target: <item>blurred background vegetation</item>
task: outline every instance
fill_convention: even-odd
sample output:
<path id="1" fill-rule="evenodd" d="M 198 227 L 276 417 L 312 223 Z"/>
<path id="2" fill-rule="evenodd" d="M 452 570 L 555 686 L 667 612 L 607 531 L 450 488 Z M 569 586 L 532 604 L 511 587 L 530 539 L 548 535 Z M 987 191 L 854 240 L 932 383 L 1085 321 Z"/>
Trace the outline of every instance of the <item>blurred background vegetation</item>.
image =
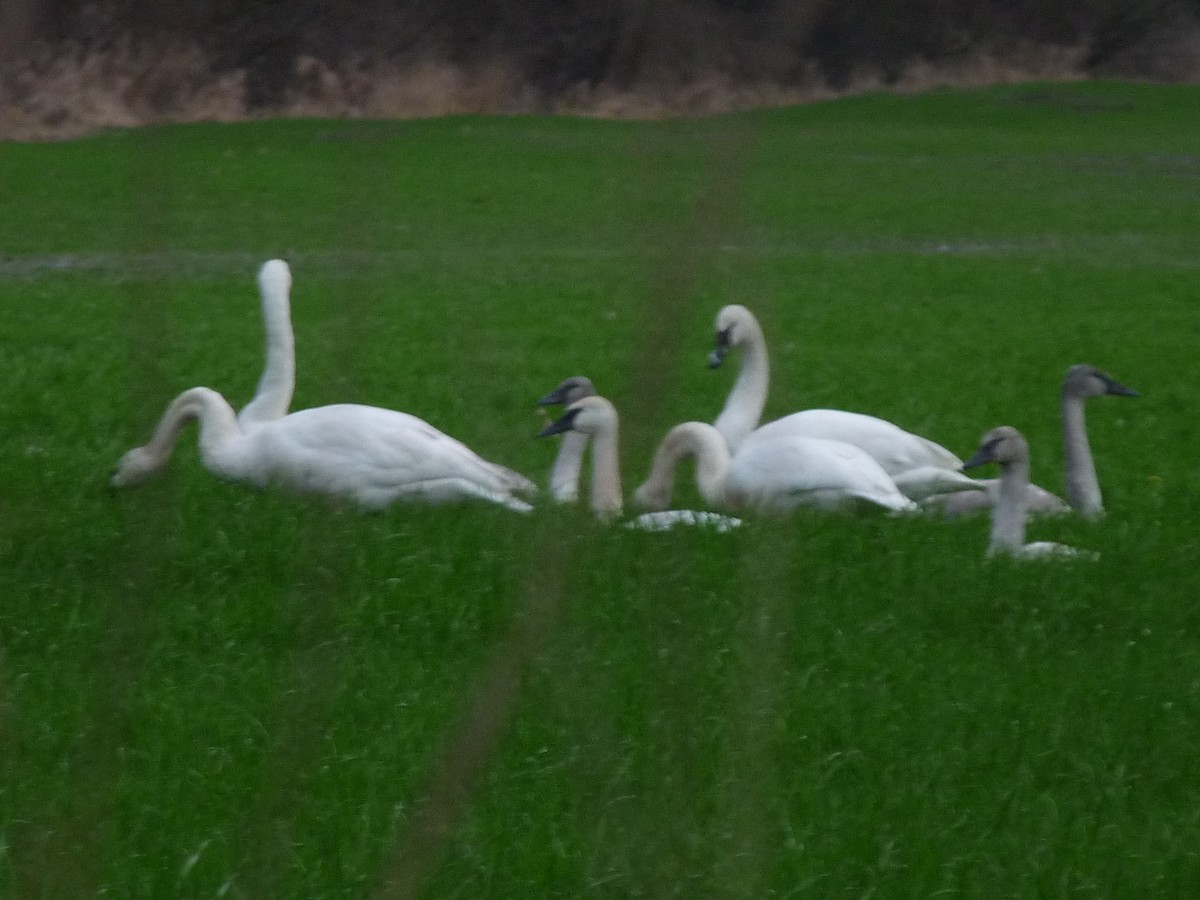
<path id="1" fill-rule="evenodd" d="M 0 5 L 0 137 L 54 136 L 106 125 L 132 125 L 161 120 L 236 119 L 266 115 L 412 116 L 464 112 L 574 112 L 631 117 L 706 112 L 793 102 L 867 89 L 1103 77 L 1188 81 L 1200 79 L 1200 0 L 420 0 L 179 0 L 170 4 L 139 0 L 5 0 Z"/>

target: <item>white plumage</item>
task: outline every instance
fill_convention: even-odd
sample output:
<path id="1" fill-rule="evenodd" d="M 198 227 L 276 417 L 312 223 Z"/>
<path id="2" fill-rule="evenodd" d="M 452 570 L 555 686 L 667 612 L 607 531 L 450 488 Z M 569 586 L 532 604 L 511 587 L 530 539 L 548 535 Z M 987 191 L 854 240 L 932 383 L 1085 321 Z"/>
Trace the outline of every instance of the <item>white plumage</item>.
<path id="1" fill-rule="evenodd" d="M 220 478 L 259 487 L 275 486 L 351 500 L 366 509 L 378 509 L 398 500 L 420 500 L 438 503 L 475 497 L 527 512 L 531 505 L 514 495 L 536 490 L 532 482 L 510 469 L 488 462 L 460 443 L 417 417 L 398 411 L 354 404 L 334 404 L 286 414 L 294 377 L 290 341 L 283 340 L 283 326 L 291 333 L 286 309 L 291 276 L 285 263 L 277 260 L 267 263 L 260 274 L 265 314 L 270 303 L 278 314 L 281 296 L 284 317 L 268 315 L 268 362 L 256 396 L 238 417 L 222 395 L 207 387 L 194 387 L 177 396 L 163 415 L 149 443 L 124 454 L 111 481 L 116 486 L 129 486 L 146 480 L 166 465 L 184 426 L 191 420 L 199 421 L 201 457 L 206 467 Z"/>
<path id="2" fill-rule="evenodd" d="M 635 499 L 643 508 L 660 509 L 669 504 L 677 464 L 686 457 L 695 457 L 697 485 L 706 502 L 720 509 L 766 513 L 786 513 L 803 506 L 842 510 L 864 505 L 898 511 L 911 511 L 917 507 L 897 489 L 893 481 L 869 455 L 854 445 L 785 433 L 748 442 L 732 456 L 723 438 L 714 426 L 699 422 L 686 422 L 672 428 L 660 443 L 646 481 L 635 491 Z"/>
<path id="3" fill-rule="evenodd" d="M 562 416 L 545 427 L 537 436 L 576 433 L 593 442 L 592 462 L 593 466 L 590 501 L 593 512 L 602 520 L 611 520 L 623 514 L 623 503 L 619 463 L 619 416 L 611 401 L 596 395 L 588 395 L 570 404 Z M 626 522 L 626 527 L 650 531 L 666 531 L 678 525 L 707 527 L 723 532 L 742 524 L 738 519 L 709 512 L 685 510 L 660 511 L 638 516 Z"/>
<path id="4" fill-rule="evenodd" d="M 816 409 L 801 411 L 759 426 L 769 384 L 769 364 L 764 336 L 755 316 L 744 306 L 732 305 L 721 308 L 716 321 L 716 346 L 710 357 L 710 367 L 719 366 L 732 347 L 741 348 L 742 362 L 737 379 L 714 425 L 734 454 L 753 441 L 786 435 L 839 441 L 856 446 L 871 456 L 885 471 L 904 495 L 917 501 L 938 492 L 983 490 L 979 484 L 961 473 L 962 460 L 942 446 L 874 416 L 838 410 Z"/>

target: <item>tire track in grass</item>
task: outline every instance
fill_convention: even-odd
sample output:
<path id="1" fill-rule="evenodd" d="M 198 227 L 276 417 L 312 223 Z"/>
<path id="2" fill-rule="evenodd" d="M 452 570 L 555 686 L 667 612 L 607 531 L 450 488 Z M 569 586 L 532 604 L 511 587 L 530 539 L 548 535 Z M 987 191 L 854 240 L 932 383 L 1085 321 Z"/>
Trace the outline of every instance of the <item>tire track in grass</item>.
<path id="1" fill-rule="evenodd" d="M 433 875 L 509 724 L 531 662 L 551 640 L 567 597 L 568 571 L 581 554 L 577 541 L 565 540 L 545 516 L 539 521 L 528 570 L 538 574 L 522 586 L 514 624 L 481 672 L 476 687 L 449 734 L 416 804 L 416 809 L 383 870 L 377 900 L 409 900 L 420 896 Z M 740 211 L 741 179 L 754 137 L 743 130 L 743 119 L 715 120 L 701 136 L 707 140 L 700 173 L 702 186 L 688 222 L 659 236 L 656 265 L 649 278 L 650 300 L 630 378 L 642 403 L 622 413 L 633 428 L 657 428 L 673 374 L 672 348 L 691 309 L 700 277 L 714 257 Z M 651 197 L 657 183 L 654 169 L 662 162 L 651 153 L 647 155 L 644 187 Z M 672 891 L 665 883 L 658 888 L 665 895 Z"/>

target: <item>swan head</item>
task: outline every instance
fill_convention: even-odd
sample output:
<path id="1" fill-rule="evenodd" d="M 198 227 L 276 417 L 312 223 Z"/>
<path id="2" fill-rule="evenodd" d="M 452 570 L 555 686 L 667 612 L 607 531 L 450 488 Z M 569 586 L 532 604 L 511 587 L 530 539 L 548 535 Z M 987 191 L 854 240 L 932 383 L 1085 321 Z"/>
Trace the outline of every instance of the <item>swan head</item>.
<path id="1" fill-rule="evenodd" d="M 1027 460 L 1029 453 L 1028 444 L 1021 432 L 1010 426 L 1001 426 L 988 432 L 982 437 L 980 445 L 973 455 L 963 465 L 964 469 L 972 468 L 996 462 L 1002 466 L 1021 460 Z"/>
<path id="2" fill-rule="evenodd" d="M 119 488 L 137 485 L 147 480 L 161 468 L 161 460 L 144 447 L 137 447 L 125 453 L 117 463 L 109 482 L 112 487 Z"/>
<path id="3" fill-rule="evenodd" d="M 634 504 L 641 509 L 653 511 L 661 511 L 667 509 L 671 502 L 673 484 L 669 482 L 656 485 L 648 481 L 636 489 L 633 495 Z"/>
<path id="4" fill-rule="evenodd" d="M 554 390 L 537 401 L 537 405 L 541 406 L 554 405 L 570 405 L 585 397 L 595 395 L 596 391 L 591 380 L 583 376 L 574 376 L 564 380 Z"/>
<path id="5" fill-rule="evenodd" d="M 273 259 L 267 261 L 261 266 L 258 277 L 260 290 L 265 293 L 274 290 L 290 291 L 292 280 L 289 265 L 283 259 Z"/>
<path id="6" fill-rule="evenodd" d="M 1136 397 L 1140 396 L 1138 392 L 1122 384 L 1102 370 L 1088 364 L 1077 364 L 1068 369 L 1064 379 L 1063 390 L 1064 396 L 1068 396 L 1085 398 L 1106 395 Z"/>
<path id="7" fill-rule="evenodd" d="M 618 424 L 618 417 L 615 407 L 605 398 L 594 395 L 579 399 L 570 405 L 560 418 L 548 424 L 538 433 L 537 437 L 544 437 L 571 431 L 576 431 L 592 436 L 615 431 Z"/>
<path id="8" fill-rule="evenodd" d="M 760 331 L 757 321 L 752 313 L 744 306 L 734 304 L 723 307 L 718 313 L 715 324 L 716 332 L 714 349 L 709 357 L 709 368 L 719 367 L 730 350 L 748 340 L 752 333 Z"/>

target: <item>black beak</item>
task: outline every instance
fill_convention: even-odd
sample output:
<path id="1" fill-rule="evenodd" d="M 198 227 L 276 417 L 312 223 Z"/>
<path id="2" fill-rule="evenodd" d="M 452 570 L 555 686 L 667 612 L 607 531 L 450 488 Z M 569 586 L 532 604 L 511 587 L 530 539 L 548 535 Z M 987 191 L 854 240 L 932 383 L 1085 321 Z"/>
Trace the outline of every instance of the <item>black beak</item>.
<path id="1" fill-rule="evenodd" d="M 578 411 L 577 409 L 569 409 L 563 416 L 547 424 L 535 437 L 540 438 L 563 433 L 571 430 Z"/>
<path id="2" fill-rule="evenodd" d="M 994 461 L 991 444 L 984 444 L 976 450 L 974 454 L 969 459 L 962 464 L 964 470 L 981 466 L 990 463 Z"/>
<path id="3" fill-rule="evenodd" d="M 561 405 L 565 402 L 565 391 L 561 388 L 559 388 L 535 401 L 538 406 Z"/>
<path id="4" fill-rule="evenodd" d="M 1106 379 L 1107 389 L 1107 393 L 1111 395 L 1133 397 L 1140 397 L 1139 392 L 1120 383 L 1113 379 Z"/>
<path id="5" fill-rule="evenodd" d="M 716 368 L 720 366 L 731 348 L 731 328 L 727 328 L 717 332 L 716 337 L 716 346 L 708 358 L 708 368 Z"/>

